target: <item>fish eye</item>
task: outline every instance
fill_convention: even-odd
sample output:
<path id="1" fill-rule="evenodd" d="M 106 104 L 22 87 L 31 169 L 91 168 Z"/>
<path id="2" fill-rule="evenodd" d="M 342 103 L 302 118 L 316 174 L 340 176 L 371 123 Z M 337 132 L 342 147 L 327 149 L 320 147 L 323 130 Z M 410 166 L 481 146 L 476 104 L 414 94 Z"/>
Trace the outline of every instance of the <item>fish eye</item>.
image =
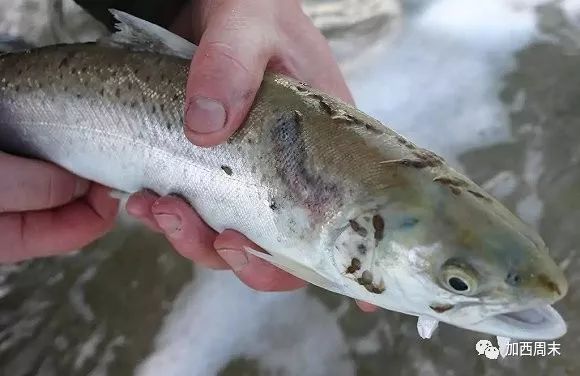
<path id="1" fill-rule="evenodd" d="M 450 291 L 464 295 L 472 295 L 477 292 L 478 282 L 477 274 L 474 269 L 465 263 L 459 262 L 456 260 L 450 260 L 443 265 L 441 278 L 444 286 Z"/>
<path id="2" fill-rule="evenodd" d="M 465 291 L 469 289 L 468 285 L 465 281 L 458 277 L 451 277 L 448 281 L 449 286 L 453 288 L 454 290 L 459 291 Z"/>

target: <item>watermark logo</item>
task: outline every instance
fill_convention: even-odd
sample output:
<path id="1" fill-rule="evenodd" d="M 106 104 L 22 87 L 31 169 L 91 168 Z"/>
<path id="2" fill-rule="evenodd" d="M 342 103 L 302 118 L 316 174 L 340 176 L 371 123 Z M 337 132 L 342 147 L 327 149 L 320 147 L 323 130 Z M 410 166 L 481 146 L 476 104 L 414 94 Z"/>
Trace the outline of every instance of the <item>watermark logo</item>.
<path id="1" fill-rule="evenodd" d="M 561 355 L 561 345 L 555 341 L 549 342 L 542 341 L 526 342 L 517 342 L 502 344 L 498 344 L 498 347 L 494 346 L 491 341 L 482 339 L 477 342 L 475 348 L 478 355 L 483 355 L 489 359 L 498 359 L 500 354 L 504 359 L 507 356 L 530 356 L 553 357 Z"/>

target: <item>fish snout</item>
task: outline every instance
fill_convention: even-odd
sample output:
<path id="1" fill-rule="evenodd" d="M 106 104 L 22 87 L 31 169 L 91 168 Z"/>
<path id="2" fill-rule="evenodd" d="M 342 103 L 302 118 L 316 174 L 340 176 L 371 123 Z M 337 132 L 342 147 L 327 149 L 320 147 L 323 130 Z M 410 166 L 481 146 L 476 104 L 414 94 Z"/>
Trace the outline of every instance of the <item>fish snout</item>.
<path id="1" fill-rule="evenodd" d="M 551 304 L 561 299 L 567 294 L 568 288 L 568 282 L 562 271 L 557 267 L 552 270 L 536 273 L 522 274 L 510 273 L 505 282 L 514 287 L 526 291 L 530 294 L 532 298 L 537 298 L 548 301 Z"/>

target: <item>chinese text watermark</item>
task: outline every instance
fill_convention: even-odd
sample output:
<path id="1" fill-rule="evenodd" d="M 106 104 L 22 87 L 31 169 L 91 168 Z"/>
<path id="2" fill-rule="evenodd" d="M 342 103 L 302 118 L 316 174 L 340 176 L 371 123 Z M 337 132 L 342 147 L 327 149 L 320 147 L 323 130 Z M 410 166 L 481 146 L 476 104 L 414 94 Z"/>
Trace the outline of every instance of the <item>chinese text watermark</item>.
<path id="1" fill-rule="evenodd" d="M 508 343 L 499 348 L 495 346 L 488 340 L 479 340 L 475 347 L 478 355 L 483 355 L 490 359 L 496 359 L 501 355 L 502 357 L 511 356 L 550 357 L 555 357 L 561 355 L 561 345 L 554 341 L 550 342 L 542 341 L 524 341 Z"/>

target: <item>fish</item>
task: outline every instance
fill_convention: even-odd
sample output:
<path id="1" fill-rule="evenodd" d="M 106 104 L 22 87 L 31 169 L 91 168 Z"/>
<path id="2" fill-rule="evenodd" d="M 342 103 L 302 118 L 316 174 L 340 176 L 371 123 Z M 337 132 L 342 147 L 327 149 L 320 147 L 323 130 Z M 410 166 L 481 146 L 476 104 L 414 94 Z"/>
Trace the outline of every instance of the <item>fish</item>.
<path id="1" fill-rule="evenodd" d="M 557 339 L 567 332 L 566 322 L 552 306 L 567 294 L 568 283 L 539 234 L 466 176 L 453 169 L 440 155 L 421 147 L 349 104 L 287 76 L 267 71 L 243 125 L 223 144 L 208 148 L 192 145 L 183 134 L 183 115 L 186 81 L 196 45 L 154 24 L 119 11 L 110 10 L 117 21 L 117 32 L 94 42 L 48 46 L 0 55 L 0 151 L 52 162 L 77 175 L 128 194 L 147 188 L 161 195 L 177 194 L 184 198 L 214 230 L 236 229 L 263 250 L 246 247 L 246 251 L 320 288 L 369 303 L 385 309 L 417 317 L 417 329 L 422 338 L 430 338 L 440 322 L 463 329 L 497 336 L 503 346 L 512 339 Z"/>

